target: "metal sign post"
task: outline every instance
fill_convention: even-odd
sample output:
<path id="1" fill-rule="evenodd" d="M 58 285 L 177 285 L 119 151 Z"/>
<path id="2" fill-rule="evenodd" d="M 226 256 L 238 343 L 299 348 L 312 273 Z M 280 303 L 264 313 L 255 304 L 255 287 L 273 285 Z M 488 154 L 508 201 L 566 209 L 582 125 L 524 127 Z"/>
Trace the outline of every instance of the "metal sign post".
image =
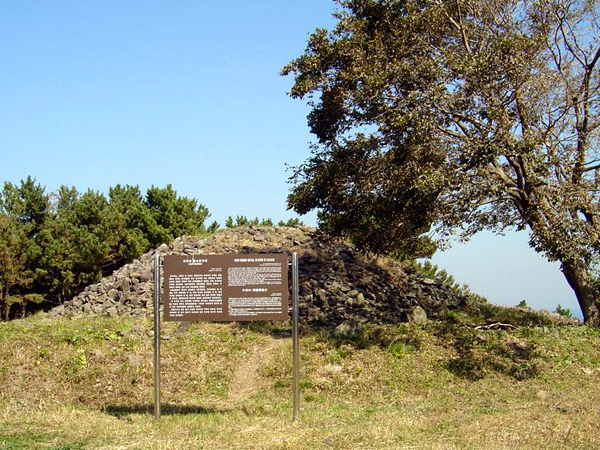
<path id="1" fill-rule="evenodd" d="M 154 257 L 154 415 L 156 420 L 160 420 L 161 415 L 160 400 L 161 395 L 160 390 L 160 254 L 156 253 Z"/>
<path id="2" fill-rule="evenodd" d="M 296 252 L 293 252 L 292 257 L 292 269 L 293 291 L 293 308 L 292 327 L 293 349 L 293 421 L 299 421 L 299 307 L 298 303 L 299 291 L 298 268 L 298 256 Z"/>
<path id="3" fill-rule="evenodd" d="M 233 321 L 264 320 L 289 320 L 288 281 L 289 260 L 286 254 L 236 254 L 232 255 L 165 255 L 164 260 L 164 321 Z M 161 418 L 160 354 L 161 254 L 156 253 L 154 257 L 154 416 L 157 421 Z M 293 300 L 292 305 L 293 375 L 293 421 L 299 421 L 299 293 L 298 256 L 295 251 L 292 255 Z"/>

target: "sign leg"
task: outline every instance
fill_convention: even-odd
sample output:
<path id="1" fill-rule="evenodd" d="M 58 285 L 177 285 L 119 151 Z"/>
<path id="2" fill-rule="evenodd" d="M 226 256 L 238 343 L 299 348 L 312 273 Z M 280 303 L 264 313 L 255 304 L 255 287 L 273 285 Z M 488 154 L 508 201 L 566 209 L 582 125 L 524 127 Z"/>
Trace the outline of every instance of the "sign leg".
<path id="1" fill-rule="evenodd" d="M 299 304 L 299 291 L 298 268 L 298 256 L 295 251 L 292 255 L 292 267 L 293 289 L 293 311 L 292 326 L 293 348 L 293 420 L 298 422 L 299 418 Z"/>
<path id="2" fill-rule="evenodd" d="M 154 414 L 156 421 L 160 420 L 161 414 L 160 370 L 160 254 L 156 253 L 154 259 Z"/>

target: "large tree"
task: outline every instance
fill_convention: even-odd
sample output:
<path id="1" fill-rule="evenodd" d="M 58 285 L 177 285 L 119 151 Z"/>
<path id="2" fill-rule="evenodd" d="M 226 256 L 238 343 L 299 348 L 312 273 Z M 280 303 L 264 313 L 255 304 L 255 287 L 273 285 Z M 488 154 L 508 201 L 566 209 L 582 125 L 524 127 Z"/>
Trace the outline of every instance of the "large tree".
<path id="1" fill-rule="evenodd" d="M 297 169 L 289 203 L 299 214 L 318 207 L 324 226 L 333 232 L 365 237 L 364 244 L 376 250 L 387 249 L 434 226 L 438 236 L 447 237 L 457 232 L 465 238 L 481 230 L 529 229 L 531 246 L 549 259 L 559 261 L 564 274 L 577 297 L 587 323 L 600 326 L 600 285 L 596 271 L 600 249 L 600 157 L 597 138 L 600 124 L 598 60 L 600 56 L 599 1 L 590 0 L 341 0 L 334 30 L 317 29 L 310 37 L 305 52 L 282 70 L 284 74 L 295 74 L 291 96 L 310 99 L 309 125 L 319 140 L 310 159 Z"/>

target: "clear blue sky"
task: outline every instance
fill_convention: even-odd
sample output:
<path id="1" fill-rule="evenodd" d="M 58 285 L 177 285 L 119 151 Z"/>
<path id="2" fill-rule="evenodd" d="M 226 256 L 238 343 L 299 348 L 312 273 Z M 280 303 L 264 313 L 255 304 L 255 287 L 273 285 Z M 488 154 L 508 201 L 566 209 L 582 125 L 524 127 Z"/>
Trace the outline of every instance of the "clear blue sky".
<path id="1" fill-rule="evenodd" d="M 285 206 L 289 175 L 285 165 L 297 165 L 309 156 L 308 144 L 312 140 L 306 124 L 307 104 L 286 96 L 293 79 L 278 76 L 282 66 L 302 52 L 309 33 L 316 27 L 332 27 L 335 4 L 329 0 L 193 1 L 44 1 L 10 0 L 0 2 L 0 173 L 0 180 L 16 183 L 31 174 L 50 192 L 63 184 L 103 192 L 116 183 L 138 185 L 142 190 L 171 183 L 179 194 L 196 198 L 208 207 L 214 219 L 223 224 L 228 215 L 270 217 L 277 220 L 295 217 Z M 554 309 L 558 303 L 578 312 L 578 304 L 556 265 L 547 263 L 527 247 L 527 236 L 512 234 L 500 239 L 487 234 L 435 256 L 434 261 L 463 283 L 497 303 L 514 304 L 525 298 L 534 307 Z M 315 214 L 303 219 L 314 226 Z"/>

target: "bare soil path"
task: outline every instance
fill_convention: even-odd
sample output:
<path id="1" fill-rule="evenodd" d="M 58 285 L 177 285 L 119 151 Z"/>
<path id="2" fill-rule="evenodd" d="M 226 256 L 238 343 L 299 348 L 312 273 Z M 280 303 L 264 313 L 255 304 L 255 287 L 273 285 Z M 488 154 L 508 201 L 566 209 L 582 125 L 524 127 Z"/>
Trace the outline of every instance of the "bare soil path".
<path id="1" fill-rule="evenodd" d="M 233 377 L 228 393 L 227 402 L 231 404 L 236 403 L 250 396 L 259 385 L 260 379 L 260 375 L 259 370 L 262 365 L 268 363 L 275 355 L 280 348 L 285 345 L 286 339 L 271 338 L 265 344 L 253 346 L 252 351 L 236 370 Z"/>

